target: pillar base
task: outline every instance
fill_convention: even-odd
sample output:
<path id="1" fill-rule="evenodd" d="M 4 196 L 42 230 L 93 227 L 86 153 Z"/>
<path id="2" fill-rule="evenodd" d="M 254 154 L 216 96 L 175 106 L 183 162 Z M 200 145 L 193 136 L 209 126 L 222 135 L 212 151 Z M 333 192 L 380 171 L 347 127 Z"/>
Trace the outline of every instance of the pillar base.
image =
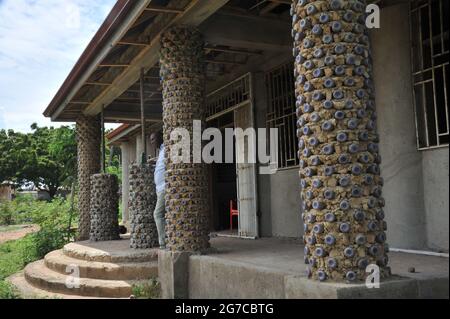
<path id="1" fill-rule="evenodd" d="M 142 165 L 134 164 L 129 167 L 130 173 L 130 185 L 129 189 L 130 193 L 129 197 L 130 201 L 129 211 L 130 215 L 130 226 L 129 230 L 130 234 L 130 248 L 137 249 L 147 249 L 159 246 L 157 230 L 153 215 L 157 200 L 157 197 L 153 180 L 154 174 L 154 169 L 153 165 L 147 164 Z"/>
<path id="2" fill-rule="evenodd" d="M 103 241 L 118 240 L 120 239 L 118 218 L 118 181 L 116 175 L 106 174 L 95 174 L 91 176 L 91 190 L 90 213 L 91 224 L 90 229 L 90 241 Z"/>

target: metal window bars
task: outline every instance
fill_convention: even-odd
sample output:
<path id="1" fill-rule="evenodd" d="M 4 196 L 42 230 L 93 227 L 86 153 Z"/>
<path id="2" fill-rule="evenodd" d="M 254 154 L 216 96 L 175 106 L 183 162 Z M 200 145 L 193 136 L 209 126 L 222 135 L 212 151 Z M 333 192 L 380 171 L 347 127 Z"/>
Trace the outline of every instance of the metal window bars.
<path id="1" fill-rule="evenodd" d="M 449 60 L 449 29 L 447 15 L 449 8 L 449 0 L 415 0 L 410 3 L 410 25 L 412 46 L 411 51 L 412 76 L 414 97 L 414 106 L 416 125 L 416 131 L 418 150 L 424 150 L 448 146 L 449 142 L 449 120 L 448 97 L 447 89 Z"/>
<path id="2" fill-rule="evenodd" d="M 265 77 L 266 87 L 268 94 L 268 107 L 266 123 L 267 129 L 274 128 L 278 128 L 278 169 L 294 167 L 299 165 L 299 160 L 297 155 L 298 147 L 296 132 L 295 88 L 295 84 L 293 68 L 293 61 L 288 62 L 266 73 Z"/>
<path id="3" fill-rule="evenodd" d="M 243 105 L 252 101 L 251 86 L 251 74 L 247 73 L 224 86 L 208 94 L 206 100 L 206 116 L 208 121 L 221 116 Z"/>

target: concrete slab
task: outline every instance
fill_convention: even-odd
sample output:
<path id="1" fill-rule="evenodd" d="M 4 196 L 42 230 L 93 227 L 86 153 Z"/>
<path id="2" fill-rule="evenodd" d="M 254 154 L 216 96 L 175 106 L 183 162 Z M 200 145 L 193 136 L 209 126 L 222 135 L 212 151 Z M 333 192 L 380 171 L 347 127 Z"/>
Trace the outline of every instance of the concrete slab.
<path id="1" fill-rule="evenodd" d="M 230 261 L 213 257 L 205 256 L 191 256 L 189 262 L 189 297 L 195 299 L 207 299 L 211 298 L 216 299 L 264 299 L 268 298 L 273 299 L 279 299 L 284 298 L 284 283 L 285 273 L 252 264 Z"/>
<path id="2" fill-rule="evenodd" d="M 190 256 L 189 261 L 189 298 L 322 298 L 344 299 L 354 298 L 449 298 L 449 258 L 390 252 L 390 264 L 393 275 L 390 279 L 382 281 L 380 288 L 369 289 L 363 284 L 332 283 L 328 282 L 321 283 L 307 279 L 305 274 L 306 266 L 303 262 L 303 245 L 300 240 L 287 239 L 267 238 L 256 240 L 246 240 L 231 238 L 212 238 L 211 243 L 217 252 L 204 256 Z M 416 269 L 415 273 L 407 272 L 412 266 Z"/>
<path id="3" fill-rule="evenodd" d="M 286 278 L 286 292 L 285 297 L 289 299 L 365 299 L 410 299 L 418 297 L 418 286 L 416 280 L 408 278 L 395 276 L 380 283 L 380 288 L 375 288 L 369 289 L 363 284 L 349 284 L 345 283 L 317 282 L 304 277 L 290 276 Z"/>
<path id="4" fill-rule="evenodd" d="M 130 241 L 127 239 L 120 239 L 122 240 L 97 242 L 85 241 L 70 243 L 64 246 L 63 253 L 67 256 L 88 261 L 105 262 L 143 262 L 156 260 L 158 253 L 158 249 L 130 249 Z"/>

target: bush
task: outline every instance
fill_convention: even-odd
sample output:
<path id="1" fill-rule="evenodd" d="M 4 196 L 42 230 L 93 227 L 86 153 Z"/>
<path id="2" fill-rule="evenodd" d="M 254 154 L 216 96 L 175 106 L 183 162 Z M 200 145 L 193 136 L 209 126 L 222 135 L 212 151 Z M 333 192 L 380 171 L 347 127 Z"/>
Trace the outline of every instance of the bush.
<path id="1" fill-rule="evenodd" d="M 40 230 L 21 239 L 4 243 L 0 245 L 0 298 L 16 298 L 17 296 L 14 290 L 3 280 L 7 277 L 21 270 L 29 263 L 41 259 L 48 253 L 54 250 L 60 249 L 72 239 L 72 234 L 68 234 L 68 230 L 70 215 L 70 201 L 62 198 L 56 198 L 52 202 L 38 201 L 27 198 L 19 198 L 8 204 L 8 210 L 13 211 L 14 221 L 23 223 L 24 221 L 40 225 Z M 73 214 L 73 224 L 76 224 L 76 211 Z"/>
<path id="2" fill-rule="evenodd" d="M 34 244 L 29 235 L 19 240 L 7 242 L 0 245 L 0 299 L 15 299 L 19 298 L 19 295 L 11 285 L 5 281 L 7 277 L 23 269 L 27 263 L 37 260 L 38 257 L 32 255 L 30 248 Z"/>
<path id="3" fill-rule="evenodd" d="M 0 202 L 0 225 L 4 225 L 8 226 L 14 224 L 16 220 L 14 211 L 11 206 L 12 205 L 8 202 Z"/>
<path id="4" fill-rule="evenodd" d="M 8 225 L 23 224 L 32 222 L 31 217 L 31 213 L 34 205 L 40 203 L 30 195 L 19 195 L 12 201 L 7 201 L 0 203 L 0 225 Z"/>
<path id="5" fill-rule="evenodd" d="M 36 233 L 29 235 L 33 243 L 31 254 L 40 258 L 43 258 L 47 253 L 61 248 L 72 239 L 72 234 L 68 233 L 70 214 L 70 201 L 61 198 L 57 198 L 50 202 L 36 202 L 32 207 L 28 213 L 32 223 L 40 225 L 40 230 Z M 76 218 L 76 214 L 74 211 L 72 220 Z"/>

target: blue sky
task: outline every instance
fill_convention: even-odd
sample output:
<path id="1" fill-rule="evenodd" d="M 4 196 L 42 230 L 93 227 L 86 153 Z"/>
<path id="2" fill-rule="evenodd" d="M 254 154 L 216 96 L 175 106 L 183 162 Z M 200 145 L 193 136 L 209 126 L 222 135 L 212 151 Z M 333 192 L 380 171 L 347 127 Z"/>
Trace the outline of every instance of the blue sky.
<path id="1" fill-rule="evenodd" d="M 58 125 L 45 118 L 42 113 L 52 99 L 85 48 L 113 6 L 116 0 L 0 0 L 0 129 L 5 128 L 26 132 L 30 130 L 30 126 L 34 121 L 41 125 Z"/>

